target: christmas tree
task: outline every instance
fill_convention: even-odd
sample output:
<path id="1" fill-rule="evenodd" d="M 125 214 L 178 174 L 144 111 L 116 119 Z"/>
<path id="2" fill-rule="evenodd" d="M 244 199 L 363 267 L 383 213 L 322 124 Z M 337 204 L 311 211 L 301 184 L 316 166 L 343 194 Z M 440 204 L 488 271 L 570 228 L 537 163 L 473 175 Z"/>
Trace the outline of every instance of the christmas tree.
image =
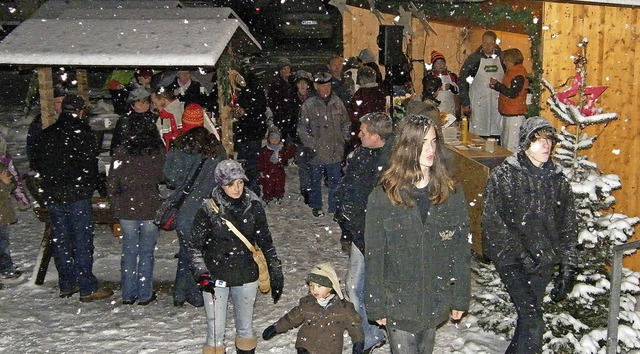
<path id="1" fill-rule="evenodd" d="M 617 119 L 617 113 L 605 113 L 594 105 L 606 87 L 594 87 L 586 85 L 587 64 L 586 55 L 588 41 L 585 37 L 579 44 L 582 53 L 574 58 L 576 70 L 571 86 L 559 92 L 544 78 L 541 83 L 551 92 L 547 104 L 564 125 L 559 134 L 560 141 L 554 152 L 554 160 L 560 165 L 571 184 L 577 204 L 578 220 L 579 263 L 576 284 L 566 300 L 555 303 L 545 296 L 545 353 L 604 353 L 606 347 L 612 261 L 613 255 L 612 247 L 625 243 L 634 233 L 634 227 L 640 219 L 615 212 L 612 191 L 622 188 L 619 176 L 612 174 L 603 174 L 594 162 L 589 160 L 583 153 L 594 145 L 600 134 L 590 135 L 584 129 L 590 126 L 605 128 L 610 121 Z M 470 311 L 478 318 L 478 323 L 483 329 L 511 336 L 516 314 L 508 295 L 492 265 L 480 264 L 474 270 L 478 275 L 478 282 L 484 289 L 474 296 L 477 302 Z M 618 334 L 618 347 L 622 352 L 640 348 L 640 312 L 635 310 L 636 301 L 634 295 L 640 293 L 639 280 L 640 274 L 623 267 Z"/>

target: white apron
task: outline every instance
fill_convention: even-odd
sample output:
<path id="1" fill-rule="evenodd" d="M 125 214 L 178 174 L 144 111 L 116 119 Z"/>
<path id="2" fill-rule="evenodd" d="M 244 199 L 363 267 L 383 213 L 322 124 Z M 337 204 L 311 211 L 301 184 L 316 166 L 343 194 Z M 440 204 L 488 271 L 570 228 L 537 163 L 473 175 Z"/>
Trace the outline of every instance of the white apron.
<path id="1" fill-rule="evenodd" d="M 457 88 L 457 86 L 451 79 L 449 75 L 440 75 L 438 76 L 442 81 L 442 86 L 436 98 L 441 103 L 438 107 L 441 112 L 449 113 L 454 115 L 456 114 L 455 107 L 455 95 L 449 90 L 445 90 L 446 83 Z"/>
<path id="2" fill-rule="evenodd" d="M 500 135 L 502 131 L 502 119 L 498 109 L 498 101 L 499 93 L 489 87 L 491 77 L 501 82 L 504 74 L 499 55 L 494 58 L 482 58 L 475 76 L 469 90 L 471 114 L 470 121 L 470 132 L 478 136 Z"/>

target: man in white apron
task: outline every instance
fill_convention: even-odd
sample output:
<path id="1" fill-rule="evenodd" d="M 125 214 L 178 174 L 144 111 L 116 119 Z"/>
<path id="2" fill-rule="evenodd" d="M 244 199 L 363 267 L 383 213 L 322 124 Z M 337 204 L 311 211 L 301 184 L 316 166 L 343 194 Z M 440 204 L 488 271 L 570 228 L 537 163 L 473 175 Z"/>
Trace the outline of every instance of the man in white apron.
<path id="1" fill-rule="evenodd" d="M 493 31 L 488 31 L 483 34 L 481 46 L 465 60 L 460 73 L 460 83 L 462 114 L 470 117 L 470 130 L 473 134 L 484 137 L 501 135 L 502 123 L 501 116 L 498 110 L 498 101 L 499 93 L 490 88 L 490 81 L 492 77 L 501 82 L 504 75 L 504 70 L 501 60 L 501 51 L 496 42 L 497 36 Z"/>

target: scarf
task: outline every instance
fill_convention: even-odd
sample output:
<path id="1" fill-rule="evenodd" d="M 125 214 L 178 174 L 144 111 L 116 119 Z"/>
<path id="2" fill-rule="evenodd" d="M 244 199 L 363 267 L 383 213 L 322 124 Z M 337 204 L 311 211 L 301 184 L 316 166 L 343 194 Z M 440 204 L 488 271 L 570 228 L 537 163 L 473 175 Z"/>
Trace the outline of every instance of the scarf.
<path id="1" fill-rule="evenodd" d="M 321 299 L 317 299 L 318 304 L 324 308 L 326 308 L 331 300 L 335 297 L 335 294 L 331 294 L 325 298 Z"/>
<path id="2" fill-rule="evenodd" d="M 275 164 L 279 162 L 279 152 L 282 148 L 282 145 L 280 144 L 277 145 L 267 144 L 267 147 L 268 149 L 273 151 L 273 152 L 270 158 L 270 162 L 274 163 Z"/>

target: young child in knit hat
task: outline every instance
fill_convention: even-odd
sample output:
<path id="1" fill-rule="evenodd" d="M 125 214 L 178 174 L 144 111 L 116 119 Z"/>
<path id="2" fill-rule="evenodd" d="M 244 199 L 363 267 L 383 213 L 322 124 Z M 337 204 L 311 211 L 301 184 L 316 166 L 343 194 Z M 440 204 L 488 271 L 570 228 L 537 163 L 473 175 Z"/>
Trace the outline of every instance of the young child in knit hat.
<path id="1" fill-rule="evenodd" d="M 260 151 L 258 157 L 258 170 L 260 173 L 260 184 L 262 188 L 263 199 L 267 204 L 275 199 L 275 203 L 279 204 L 281 199 L 284 197 L 286 175 L 285 168 L 287 161 L 295 156 L 296 149 L 294 144 L 290 144 L 285 147 L 282 143 L 280 130 L 275 126 L 270 128 L 268 132 L 267 143 Z"/>
<path id="2" fill-rule="evenodd" d="M 300 327 L 295 345 L 298 354 L 312 353 L 317 354 L 331 354 L 343 352 L 343 334 L 345 330 L 349 333 L 353 344 L 352 354 L 360 354 L 364 352 L 364 334 L 359 316 L 352 303 L 344 298 L 337 275 L 331 264 L 327 262 L 314 266 L 308 275 L 306 281 L 309 288 L 309 294 L 300 299 L 299 304 L 277 321 L 264 330 L 262 336 L 264 340 L 269 340 L 277 334 L 284 333 L 293 328 Z"/>

